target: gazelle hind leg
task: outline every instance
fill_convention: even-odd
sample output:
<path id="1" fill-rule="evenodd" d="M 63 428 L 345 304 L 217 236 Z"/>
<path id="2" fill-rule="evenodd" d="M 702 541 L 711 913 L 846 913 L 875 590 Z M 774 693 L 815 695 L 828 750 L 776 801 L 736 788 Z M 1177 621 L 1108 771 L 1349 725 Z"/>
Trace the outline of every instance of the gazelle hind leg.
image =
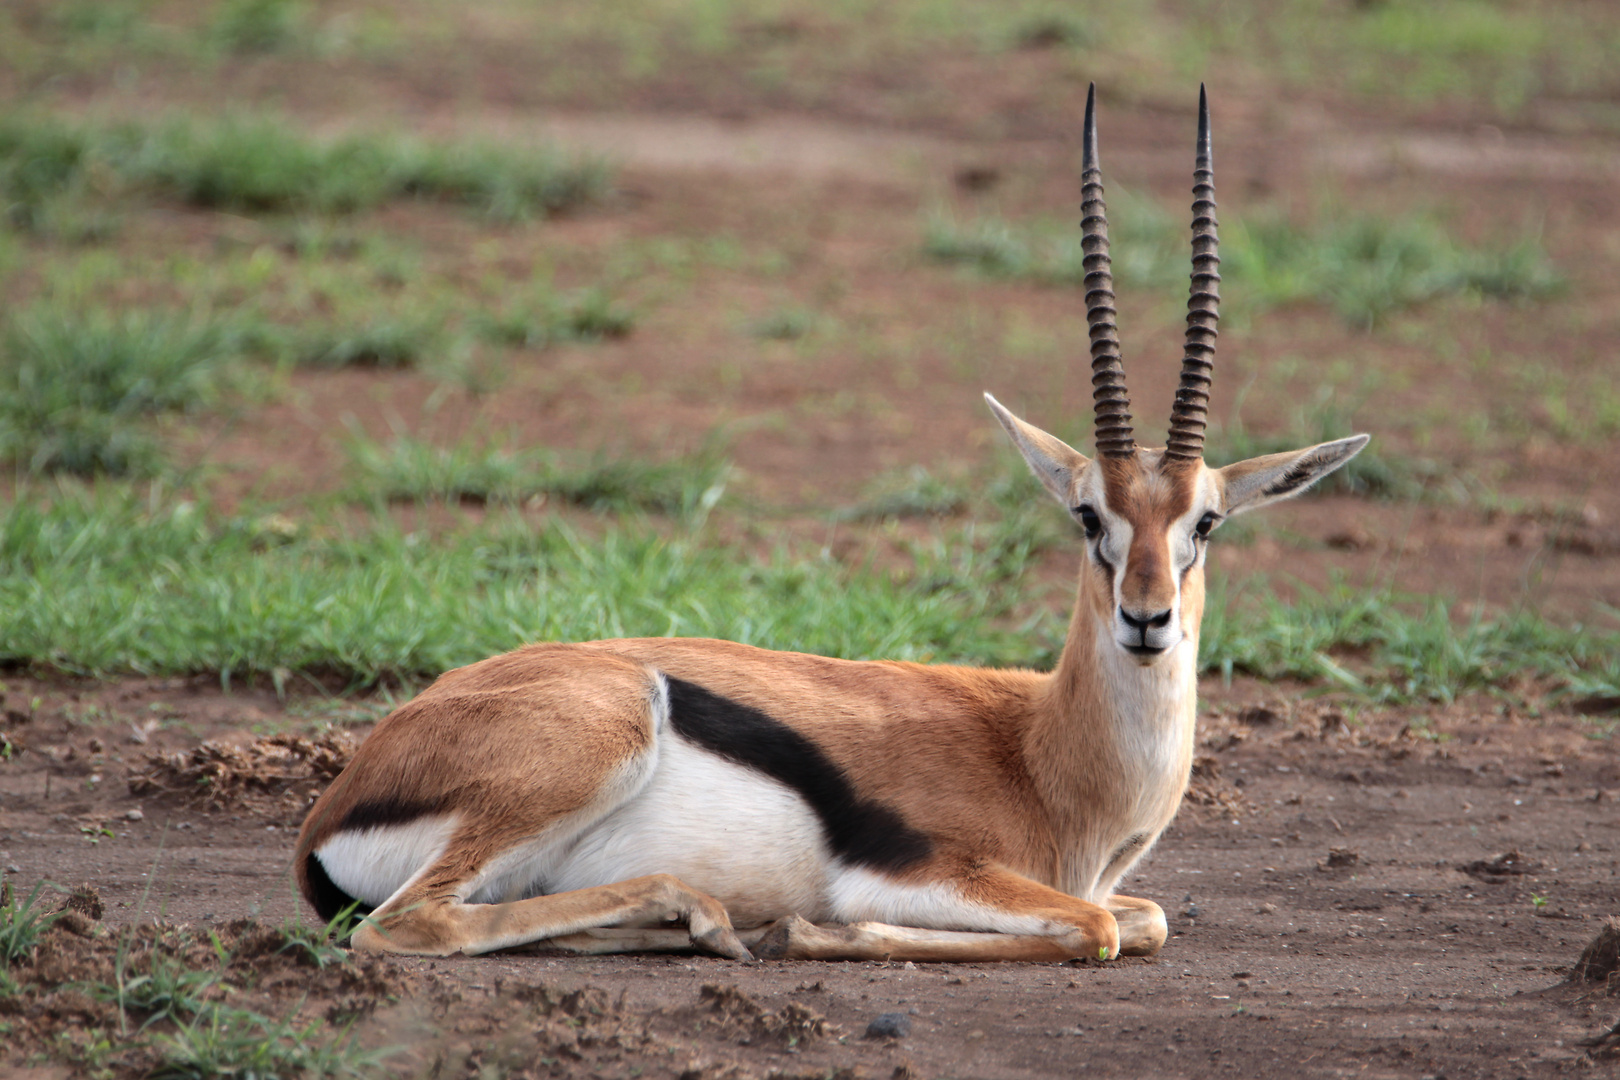
<path id="1" fill-rule="evenodd" d="M 495 904 L 467 904 L 454 897 L 424 895 L 422 890 L 408 889 L 365 920 L 351 938 L 355 949 L 413 955 L 445 956 L 458 952 L 473 955 L 601 928 L 685 921 L 692 945 L 735 960 L 752 960 L 752 954 L 739 940 L 721 903 L 687 886 L 673 876 L 660 874 L 584 889 Z"/>

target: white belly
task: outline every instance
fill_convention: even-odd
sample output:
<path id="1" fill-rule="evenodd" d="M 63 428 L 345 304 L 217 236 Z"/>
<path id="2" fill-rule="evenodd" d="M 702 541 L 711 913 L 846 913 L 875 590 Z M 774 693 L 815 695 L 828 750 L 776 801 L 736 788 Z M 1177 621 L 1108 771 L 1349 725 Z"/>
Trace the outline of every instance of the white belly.
<path id="1" fill-rule="evenodd" d="M 735 926 L 759 925 L 794 912 L 812 921 L 826 917 L 829 854 L 817 816 L 795 791 L 753 770 L 728 762 L 665 731 L 660 738 L 658 761 L 651 779 L 633 798 L 586 829 L 568 850 L 556 853 L 541 882 L 543 891 L 553 893 L 606 884 L 655 873 L 667 873 L 716 898 L 727 908 Z"/>

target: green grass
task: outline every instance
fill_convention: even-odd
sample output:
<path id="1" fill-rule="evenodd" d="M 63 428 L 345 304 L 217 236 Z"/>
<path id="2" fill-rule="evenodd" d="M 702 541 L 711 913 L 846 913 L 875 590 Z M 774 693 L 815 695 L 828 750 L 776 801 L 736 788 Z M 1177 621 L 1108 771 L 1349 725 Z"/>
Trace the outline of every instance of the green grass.
<path id="1" fill-rule="evenodd" d="M 88 674 L 123 672 L 210 672 L 229 679 L 300 672 L 339 677 L 360 684 L 424 677 L 532 641 L 666 634 L 713 635 L 766 646 L 842 656 L 1017 662 L 1026 647 L 991 624 L 1006 611 L 992 568 L 978 568 L 973 552 L 921 551 L 913 568 L 900 574 L 777 553 L 761 559 L 697 536 L 663 537 L 636 526 L 608 530 L 592 541 L 559 524 L 541 527 L 502 514 L 436 538 L 405 531 L 385 518 L 344 533 L 308 528 L 293 536 L 252 518 L 216 520 L 190 502 L 153 508 L 134 496 L 80 495 L 61 489 L 47 500 L 25 496 L 0 515 L 0 660 Z"/>
<path id="2" fill-rule="evenodd" d="M 274 52 L 296 42 L 307 15 L 306 5 L 295 0 L 222 0 L 216 6 L 207 29 L 207 37 L 212 44 L 226 53 L 247 54 Z"/>
<path id="3" fill-rule="evenodd" d="M 483 339 L 494 344 L 519 347 L 540 348 L 563 342 L 591 342 L 627 337 L 635 327 L 635 314 L 602 289 L 592 288 L 569 294 L 542 297 L 513 303 L 502 309 L 476 315 L 472 320 L 473 329 Z"/>
<path id="4" fill-rule="evenodd" d="M 348 449 L 356 478 L 353 490 L 358 497 L 392 500 L 440 499 L 473 502 L 523 502 L 542 496 L 601 512 L 653 511 L 692 520 L 707 514 L 723 496 L 731 466 L 711 453 L 661 463 L 622 458 L 563 456 L 544 450 L 510 450 L 467 441 L 443 447 L 401 435 L 385 445 L 361 437 L 350 440 Z"/>
<path id="5" fill-rule="evenodd" d="M 780 307 L 767 312 L 749 321 L 745 326 L 745 332 L 753 337 L 765 340 L 790 341 L 801 339 L 815 330 L 820 320 L 814 312 L 796 307 Z"/>
<path id="6" fill-rule="evenodd" d="M 443 326 L 438 316 L 428 313 L 412 316 L 377 314 L 353 324 L 317 325 L 294 329 L 262 324 L 246 328 L 246 343 L 251 351 L 300 367 L 328 368 L 359 367 L 385 369 L 410 369 L 439 351 L 443 341 Z"/>
<path id="7" fill-rule="evenodd" d="M 1459 618 L 1446 600 L 1397 595 L 1387 590 L 1353 590 L 1341 585 L 1317 594 L 1305 590 L 1293 604 L 1284 604 L 1272 595 L 1234 597 L 1218 586 L 1212 589 L 1204 621 L 1200 661 L 1202 669 L 1229 676 L 1238 671 L 1266 679 L 1294 678 L 1320 682 L 1373 700 L 1393 702 L 1449 701 L 1469 692 L 1522 689 L 1523 680 L 1545 680 L 1566 693 L 1589 695 L 1612 693 L 1620 686 L 1620 631 L 1589 626 L 1553 624 L 1530 612 Z"/>
<path id="8" fill-rule="evenodd" d="M 604 196 L 609 172 L 600 162 L 571 158 L 546 147 L 523 148 L 474 140 L 438 145 L 391 135 L 353 135 L 325 141 L 311 138 L 286 121 L 259 115 L 202 121 L 179 117 L 150 123 L 90 124 L 46 116 L 17 114 L 0 119 L 0 199 L 12 224 L 26 228 L 43 228 L 53 207 L 65 200 L 108 203 L 140 197 L 175 201 L 189 206 L 245 213 L 349 213 L 407 197 L 469 206 L 500 222 L 558 214 Z"/>
<path id="9" fill-rule="evenodd" d="M 160 951 L 153 951 L 145 958 L 144 971 L 137 973 L 126 968 L 127 957 L 120 951 L 112 983 L 94 985 L 90 989 L 92 996 L 116 1004 L 123 1017 L 132 1011 L 144 1017 L 140 1026 L 146 1028 L 167 1020 L 177 1022 L 202 1014 L 211 1007 L 210 992 L 220 986 L 224 976 L 220 970 L 193 967 L 180 957 Z"/>
<path id="10" fill-rule="evenodd" d="M 215 400 L 223 385 L 223 365 L 233 356 L 227 338 L 209 321 L 175 313 L 81 310 L 47 302 L 15 314 L 0 330 L 0 453 L 28 472 L 126 475 L 151 471 L 162 458 L 149 423 L 158 414 L 201 407 Z"/>
<path id="11" fill-rule="evenodd" d="M 1330 306 L 1350 323 L 1370 328 L 1392 313 L 1445 296 L 1471 296 L 1490 299 L 1543 298 L 1559 289 L 1562 281 L 1536 242 L 1529 240 L 1492 248 L 1474 248 L 1454 240 L 1438 223 L 1420 218 L 1347 218 L 1302 228 L 1274 215 L 1249 222 L 1227 218 L 1221 226 L 1222 290 L 1227 303 L 1254 310 L 1307 300 Z M 992 215 L 965 222 L 937 213 L 926 223 L 923 250 L 933 260 L 969 268 L 988 277 L 1029 280 L 1052 285 L 1080 286 L 1085 278 L 1079 230 L 1068 223 L 1014 223 Z M 1120 286 L 1186 291 L 1190 266 L 1190 230 L 1184 222 L 1149 201 L 1110 192 L 1110 209 L 1114 275 Z"/>
<path id="12" fill-rule="evenodd" d="M 663 537 L 638 525 L 607 528 L 593 540 L 559 524 L 538 525 L 501 513 L 435 536 L 405 531 L 384 516 L 362 526 L 284 531 L 255 518 L 217 518 L 192 503 L 154 505 L 133 496 L 75 494 L 62 488 L 48 500 L 24 497 L 0 516 L 0 661 L 90 675 L 211 673 L 225 678 L 336 676 L 357 685 L 416 680 L 533 641 L 667 634 L 716 637 L 834 656 L 1046 666 L 1061 645 L 1063 604 L 1044 606 L 1015 627 L 1015 608 L 1040 595 L 1026 574 L 1031 556 L 1046 540 L 1014 515 L 912 544 L 903 565 L 882 569 L 783 550 L 761 557 L 696 533 Z M 1360 696 L 1385 701 L 1445 700 L 1474 691 L 1521 692 L 1527 678 L 1550 690 L 1593 697 L 1620 690 L 1620 635 L 1612 629 L 1558 625 L 1530 614 L 1461 618 L 1443 602 L 1338 588 L 1285 605 L 1268 594 L 1231 596 L 1217 586 L 1211 593 L 1200 662 L 1207 671 L 1310 680 Z"/>
<path id="13" fill-rule="evenodd" d="M 156 1080 L 212 1080 L 223 1077 L 253 1078 L 290 1076 L 307 1077 L 368 1076 L 386 1054 L 363 1051 L 347 1030 L 329 1034 L 323 1021 L 315 1020 L 301 1026 L 291 1017 L 277 1021 L 246 1010 L 214 1007 L 169 1032 L 157 1034 L 151 1040 L 160 1060 L 146 1075 Z"/>
<path id="14" fill-rule="evenodd" d="M 61 914 L 56 912 L 47 912 L 39 900 L 46 886 L 43 881 L 37 882 L 26 899 L 19 900 L 9 879 L 0 875 L 0 974 L 4 974 L 4 967 L 28 959 L 37 945 L 41 936 Z"/>
<path id="15" fill-rule="evenodd" d="M 939 476 L 920 465 L 907 469 L 881 476 L 870 485 L 865 497 L 860 502 L 835 512 L 834 519 L 848 521 L 877 521 L 893 518 L 950 516 L 968 509 L 973 494 L 964 482 Z"/>

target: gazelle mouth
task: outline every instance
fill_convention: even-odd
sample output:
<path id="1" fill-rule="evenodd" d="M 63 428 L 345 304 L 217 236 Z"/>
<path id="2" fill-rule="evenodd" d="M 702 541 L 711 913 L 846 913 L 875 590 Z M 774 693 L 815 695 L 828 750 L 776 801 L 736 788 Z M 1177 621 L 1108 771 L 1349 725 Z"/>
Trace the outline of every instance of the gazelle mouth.
<path id="1" fill-rule="evenodd" d="M 1168 651 L 1168 647 L 1164 647 L 1140 644 L 1136 645 L 1126 645 L 1122 646 L 1132 655 L 1144 658 L 1149 658 L 1162 655 Z"/>

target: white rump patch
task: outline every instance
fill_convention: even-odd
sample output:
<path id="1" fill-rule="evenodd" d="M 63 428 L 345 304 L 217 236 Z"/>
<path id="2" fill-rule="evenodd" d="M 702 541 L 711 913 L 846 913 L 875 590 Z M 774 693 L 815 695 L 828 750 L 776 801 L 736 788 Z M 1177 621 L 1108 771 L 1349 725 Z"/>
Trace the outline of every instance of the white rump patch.
<path id="1" fill-rule="evenodd" d="M 330 881 L 349 895 L 373 907 L 378 907 L 444 854 L 457 822 L 456 814 L 424 816 L 408 823 L 339 832 L 315 851 Z"/>

